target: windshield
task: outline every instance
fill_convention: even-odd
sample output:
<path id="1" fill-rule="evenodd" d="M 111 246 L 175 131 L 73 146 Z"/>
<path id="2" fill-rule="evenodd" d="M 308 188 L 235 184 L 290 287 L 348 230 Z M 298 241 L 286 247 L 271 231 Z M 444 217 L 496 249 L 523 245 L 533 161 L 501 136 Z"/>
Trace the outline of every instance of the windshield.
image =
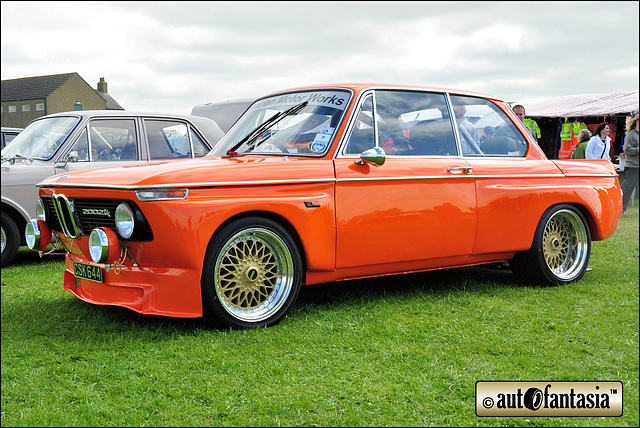
<path id="1" fill-rule="evenodd" d="M 335 131 L 341 121 L 351 96 L 347 91 L 328 90 L 291 93 L 262 99 L 253 104 L 207 156 L 256 154 L 321 156 L 328 151 Z"/>
<path id="2" fill-rule="evenodd" d="M 10 158 L 16 156 L 21 156 L 30 158 L 45 159 L 51 158 L 73 129 L 80 119 L 77 117 L 51 117 L 35 121 L 30 124 L 10 143 L 2 150 L 2 158 Z"/>

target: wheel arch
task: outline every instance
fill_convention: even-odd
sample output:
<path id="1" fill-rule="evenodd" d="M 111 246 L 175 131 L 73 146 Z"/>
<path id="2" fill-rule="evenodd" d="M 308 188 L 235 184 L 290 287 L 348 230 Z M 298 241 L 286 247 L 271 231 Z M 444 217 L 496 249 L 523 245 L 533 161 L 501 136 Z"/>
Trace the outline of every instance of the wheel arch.
<path id="1" fill-rule="evenodd" d="M 586 219 L 592 241 L 594 236 L 598 236 L 600 232 L 594 215 L 592 211 L 588 209 L 588 207 L 582 204 L 578 203 L 568 203 L 568 205 L 572 206 L 578 210 L 583 216 Z"/>
<path id="2" fill-rule="evenodd" d="M 6 200 L 2 200 L 1 209 L 5 214 L 9 215 L 16 224 L 18 228 L 20 235 L 21 245 L 26 245 L 24 231 L 27 221 L 25 217 L 25 213 L 20 210 L 12 205 Z"/>
<path id="3" fill-rule="evenodd" d="M 571 207 L 577 210 L 586 220 L 590 235 L 592 240 L 593 240 L 594 233 L 598 233 L 599 229 L 596 220 L 595 215 L 585 204 L 578 202 L 573 201 L 571 202 L 556 202 L 546 207 L 540 216 L 541 219 L 549 210 L 561 205 L 566 205 Z M 533 236 L 532 241 L 533 243 Z"/>
<path id="4" fill-rule="evenodd" d="M 262 217 L 274 221 L 284 228 L 290 234 L 296 245 L 302 259 L 303 277 L 305 276 L 307 264 L 307 257 L 305 249 L 297 230 L 295 228 L 286 218 L 274 212 L 257 210 L 253 210 L 235 214 L 228 218 L 219 225 L 210 238 L 209 243 L 211 243 L 228 224 L 240 219 L 250 217 Z"/>

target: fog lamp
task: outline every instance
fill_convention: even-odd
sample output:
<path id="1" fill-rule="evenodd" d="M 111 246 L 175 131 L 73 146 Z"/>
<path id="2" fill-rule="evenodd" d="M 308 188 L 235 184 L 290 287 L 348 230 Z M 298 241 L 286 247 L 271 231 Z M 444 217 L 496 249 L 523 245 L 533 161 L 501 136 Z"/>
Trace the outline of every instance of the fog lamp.
<path id="1" fill-rule="evenodd" d="M 118 237 L 112 229 L 100 227 L 92 230 L 89 237 L 89 249 L 92 260 L 97 263 L 111 263 L 117 260 L 120 254 L 120 246 Z"/>
<path id="2" fill-rule="evenodd" d="M 37 219 L 32 219 L 26 224 L 25 231 L 25 237 L 27 245 L 30 249 L 42 251 L 48 246 L 52 238 L 52 234 L 48 226 L 44 221 Z"/>

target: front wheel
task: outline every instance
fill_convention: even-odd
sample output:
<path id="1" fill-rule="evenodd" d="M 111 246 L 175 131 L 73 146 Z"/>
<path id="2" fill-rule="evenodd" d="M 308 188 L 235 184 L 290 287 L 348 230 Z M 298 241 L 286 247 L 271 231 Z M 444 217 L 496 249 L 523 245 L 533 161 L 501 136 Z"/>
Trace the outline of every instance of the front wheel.
<path id="1" fill-rule="evenodd" d="M 536 229 L 532 246 L 528 251 L 518 253 L 509 263 L 513 271 L 525 282 L 535 284 L 558 285 L 576 281 L 582 278 L 587 268 L 590 256 L 591 246 L 591 237 L 585 218 L 575 207 L 564 204 L 549 208 L 543 215 Z"/>
<path id="2" fill-rule="evenodd" d="M 301 286 L 302 270 L 302 261 L 297 245 L 288 232 L 279 224 L 266 218 L 256 217 L 247 217 L 235 221 L 223 227 L 210 243 L 205 256 L 202 279 L 202 291 L 205 314 L 217 324 L 234 329 L 240 329 L 275 325 L 283 319 L 297 298 Z"/>
<path id="3" fill-rule="evenodd" d="M 1 211 L 1 266 L 5 267 L 12 263 L 19 249 L 21 236 L 18 227 L 13 219 L 7 214 Z"/>

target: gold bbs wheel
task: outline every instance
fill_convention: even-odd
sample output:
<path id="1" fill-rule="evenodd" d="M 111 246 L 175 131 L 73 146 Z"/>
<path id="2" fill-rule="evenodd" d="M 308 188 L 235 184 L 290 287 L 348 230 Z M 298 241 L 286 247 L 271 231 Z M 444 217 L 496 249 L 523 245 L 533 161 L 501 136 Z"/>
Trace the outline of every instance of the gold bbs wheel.
<path id="1" fill-rule="evenodd" d="M 576 276 L 581 270 L 585 269 L 589 254 L 588 249 L 589 242 L 584 224 L 575 211 L 569 210 L 559 210 L 550 217 L 546 224 L 543 239 L 543 246 L 544 258 L 548 267 L 555 276 L 562 280 L 570 280 Z"/>
<path id="2" fill-rule="evenodd" d="M 297 297 L 301 281 L 301 260 L 295 244 L 286 230 L 276 223 L 266 219 L 256 218 L 249 218 L 240 220 L 226 227 L 214 241 L 208 253 L 203 278 L 203 295 L 214 315 L 227 326 L 235 328 L 273 325 L 281 320 Z"/>
<path id="3" fill-rule="evenodd" d="M 509 263 L 512 270 L 521 281 L 531 284 L 540 285 L 555 285 L 566 284 L 580 279 L 586 272 L 590 257 L 591 247 L 591 238 L 586 219 L 575 206 L 567 204 L 561 204 L 551 207 L 543 214 L 536 229 L 530 250 L 518 252 Z"/>

